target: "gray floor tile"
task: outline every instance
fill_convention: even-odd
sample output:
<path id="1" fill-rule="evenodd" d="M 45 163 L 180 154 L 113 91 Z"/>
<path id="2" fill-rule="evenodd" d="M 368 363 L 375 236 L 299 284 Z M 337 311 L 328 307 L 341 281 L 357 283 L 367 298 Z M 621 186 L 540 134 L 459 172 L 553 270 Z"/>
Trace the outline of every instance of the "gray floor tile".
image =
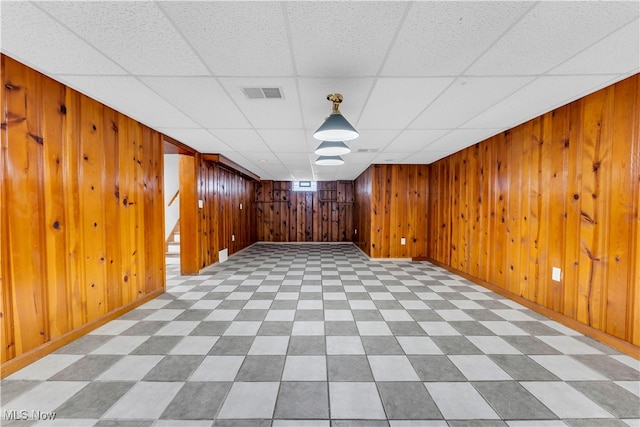
<path id="1" fill-rule="evenodd" d="M 192 331 L 191 331 L 190 335 L 195 336 L 221 336 L 226 330 L 229 326 L 231 322 L 227 321 L 203 321 Z"/>
<path id="2" fill-rule="evenodd" d="M 328 387 L 326 382 L 282 382 L 280 388 L 276 405 L 274 417 L 282 419 L 327 419 L 329 416 Z"/>
<path id="3" fill-rule="evenodd" d="M 572 357 L 585 365 L 598 372 L 610 379 L 616 381 L 640 381 L 640 372 L 606 355 L 573 355 Z"/>
<path id="4" fill-rule="evenodd" d="M 525 389 L 517 381 L 494 381 L 490 382 L 477 382 L 472 384 L 498 413 L 503 419 L 516 420 L 536 420 L 553 419 L 558 418 L 551 411 Z"/>
<path id="5" fill-rule="evenodd" d="M 331 427 L 389 427 L 389 421 L 375 420 L 331 420 Z"/>
<path id="6" fill-rule="evenodd" d="M 428 382 L 438 382 L 461 381 L 465 381 L 466 379 L 460 371 L 446 356 L 429 355 L 427 356 L 409 356 L 408 358 L 421 381 Z"/>
<path id="7" fill-rule="evenodd" d="M 466 336 L 491 336 L 495 335 L 494 333 L 480 323 L 476 321 L 450 321 L 449 323 L 457 330 L 462 334 Z"/>
<path id="8" fill-rule="evenodd" d="M 376 386 L 374 382 L 329 382 L 330 409 L 331 419 L 366 420 L 387 420 Z"/>
<path id="9" fill-rule="evenodd" d="M 220 337 L 209 353 L 211 355 L 246 355 L 248 352 L 255 338 L 253 337 L 237 337 L 233 336 L 231 337 Z"/>
<path id="10" fill-rule="evenodd" d="M 533 336 L 505 336 L 502 338 L 523 353 L 530 355 L 548 355 L 561 354 L 559 351 Z"/>
<path id="11" fill-rule="evenodd" d="M 334 336 L 352 336 L 358 334 L 358 330 L 354 321 L 325 321 L 325 335 L 329 336 L 333 335 Z"/>
<path id="12" fill-rule="evenodd" d="M 140 321 L 123 332 L 119 335 L 130 336 L 151 336 L 155 334 L 155 333 L 170 322 L 166 321 L 147 321 L 144 320 Z"/>
<path id="13" fill-rule="evenodd" d="M 628 427 L 629 425 L 623 421 L 618 419 L 564 419 L 566 424 L 571 427 Z"/>
<path id="14" fill-rule="evenodd" d="M 613 415 L 620 418 L 631 418 L 640 419 L 640 398 L 627 390 L 609 381 L 578 381 L 568 383 L 573 387 Z"/>
<path id="15" fill-rule="evenodd" d="M 395 337 L 391 336 L 365 336 L 361 338 L 362 344 L 367 355 L 399 355 L 404 354 L 402 349 Z"/>
<path id="16" fill-rule="evenodd" d="M 189 382 L 182 387 L 160 417 L 161 419 L 178 420 L 213 420 L 226 396 L 231 387 L 231 383 L 227 382 Z"/>
<path id="17" fill-rule="evenodd" d="M 293 325 L 293 321 L 263 321 L 256 335 L 261 336 L 279 336 L 290 335 L 292 330 Z"/>
<path id="18" fill-rule="evenodd" d="M 495 420 L 453 420 L 448 422 L 448 427 L 506 427 L 509 425 L 503 421 Z M 541 427 L 534 423 L 528 427 Z"/>
<path id="19" fill-rule="evenodd" d="M 50 378 L 50 380 L 57 381 L 74 381 L 93 380 L 119 360 L 123 356 L 117 355 L 87 355 Z"/>
<path id="20" fill-rule="evenodd" d="M 132 355 L 166 355 L 182 338 L 178 336 L 152 336 L 131 352 Z"/>
<path id="21" fill-rule="evenodd" d="M 334 382 L 346 381 L 357 382 L 373 381 L 373 376 L 367 357 L 363 355 L 349 356 L 348 355 L 344 356 L 339 355 L 337 356 L 327 356 L 328 372 L 328 380 Z"/>
<path id="22" fill-rule="evenodd" d="M 99 418 L 125 394 L 136 382 L 104 381 L 98 381 L 89 384 L 59 407 L 55 410 L 57 418 Z"/>
<path id="23" fill-rule="evenodd" d="M 521 355 L 489 355 L 490 358 L 513 378 L 520 381 L 555 381 L 559 379 L 552 373 L 527 356 Z"/>
<path id="24" fill-rule="evenodd" d="M 2 380 L 0 383 L 0 400 L 4 406 L 5 405 L 10 402 L 14 399 L 32 389 L 38 385 L 42 383 L 42 381 L 30 380 Z"/>
<path id="25" fill-rule="evenodd" d="M 119 419 L 115 420 L 103 419 L 98 421 L 95 425 L 95 427 L 151 427 L 155 421 L 153 420 L 125 420 Z"/>
<path id="26" fill-rule="evenodd" d="M 189 377 L 202 361 L 205 357 L 200 355 L 197 356 L 182 355 L 178 356 L 165 356 L 143 379 L 143 381 L 186 381 Z"/>
<path id="27" fill-rule="evenodd" d="M 90 353 L 107 342 L 112 338 L 111 336 L 97 335 L 86 335 L 57 350 L 54 354 L 80 354 L 82 355 Z"/>
<path id="28" fill-rule="evenodd" d="M 417 322 L 411 321 L 386 321 L 387 325 L 392 332 L 396 336 L 425 336 L 428 334 L 420 326 Z"/>
<path id="29" fill-rule="evenodd" d="M 236 377 L 236 381 L 251 382 L 272 381 L 280 381 L 282 376 L 285 360 L 285 356 L 247 356 L 244 361 Z"/>
<path id="30" fill-rule="evenodd" d="M 442 415 L 433 401 L 422 383 L 418 382 L 380 382 L 377 384 L 386 414 L 389 419 L 410 420 L 419 420 L 442 419 Z"/>
<path id="31" fill-rule="evenodd" d="M 288 354 L 291 355 L 322 355 L 326 354 L 325 336 L 292 336 L 289 341 Z"/>
<path id="32" fill-rule="evenodd" d="M 464 336 L 432 336 L 431 338 L 436 345 L 440 348 L 445 355 L 474 355 L 483 354 L 481 350 L 479 349 Z"/>

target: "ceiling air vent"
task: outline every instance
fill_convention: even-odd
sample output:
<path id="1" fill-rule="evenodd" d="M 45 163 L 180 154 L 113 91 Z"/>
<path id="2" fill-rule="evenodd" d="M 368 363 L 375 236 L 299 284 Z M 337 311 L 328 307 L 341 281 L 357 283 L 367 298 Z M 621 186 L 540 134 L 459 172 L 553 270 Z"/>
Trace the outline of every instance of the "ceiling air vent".
<path id="1" fill-rule="evenodd" d="M 359 153 L 375 153 L 379 151 L 378 149 L 362 148 L 361 148 L 356 151 Z"/>
<path id="2" fill-rule="evenodd" d="M 248 99 L 283 99 L 282 90 L 279 88 L 268 87 L 262 88 L 256 88 L 246 87 L 242 89 L 244 93 Z"/>

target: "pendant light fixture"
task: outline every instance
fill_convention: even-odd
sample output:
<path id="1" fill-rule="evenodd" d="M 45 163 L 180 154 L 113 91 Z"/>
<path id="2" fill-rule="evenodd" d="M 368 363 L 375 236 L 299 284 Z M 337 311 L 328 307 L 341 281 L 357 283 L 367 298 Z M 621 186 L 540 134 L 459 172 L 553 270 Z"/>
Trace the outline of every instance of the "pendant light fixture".
<path id="1" fill-rule="evenodd" d="M 342 141 L 323 141 L 317 148 L 314 153 L 321 156 L 331 156 L 347 154 L 351 151 L 347 145 Z"/>
<path id="2" fill-rule="evenodd" d="M 336 166 L 343 165 L 344 161 L 341 156 L 321 156 L 316 159 L 315 163 L 316 165 L 325 166 Z"/>
<path id="3" fill-rule="evenodd" d="M 326 118 L 324 123 L 320 126 L 314 134 L 314 138 L 323 141 L 348 141 L 356 138 L 360 135 L 355 129 L 344 117 L 339 110 L 339 105 L 343 100 L 343 96 L 339 93 L 335 93 L 327 95 L 327 99 L 333 103 L 332 113 Z"/>

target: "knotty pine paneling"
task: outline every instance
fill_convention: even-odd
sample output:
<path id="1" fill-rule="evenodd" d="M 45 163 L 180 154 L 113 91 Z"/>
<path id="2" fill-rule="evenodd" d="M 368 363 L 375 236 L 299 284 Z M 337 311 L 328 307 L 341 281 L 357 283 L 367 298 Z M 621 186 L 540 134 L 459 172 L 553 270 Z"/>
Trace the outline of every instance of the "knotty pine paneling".
<path id="1" fill-rule="evenodd" d="M 352 241 L 353 225 L 354 185 L 352 181 L 318 181 L 316 192 L 292 192 L 292 182 L 286 181 L 261 181 L 257 186 L 255 199 L 257 218 L 256 217 L 257 237 L 259 241 L 273 242 L 348 242 Z"/>
<path id="2" fill-rule="evenodd" d="M 2 129 L 0 161 L 1 186 L 0 257 L 0 328 L 2 332 L 1 360 L 4 375 L 20 367 L 15 358 L 26 361 L 34 351 L 45 352 L 69 335 L 92 324 L 97 325 L 110 314 L 136 304 L 162 292 L 165 286 L 163 236 L 162 139 L 160 134 L 121 114 L 7 57 L 2 54 Z"/>
<path id="3" fill-rule="evenodd" d="M 632 344 L 640 345 L 640 230 L 638 212 L 640 200 L 640 77 L 636 75 L 438 161 L 430 166 L 429 240 L 428 251 L 430 258 Z M 562 277 L 559 283 L 551 280 L 552 267 L 562 268 Z"/>
<path id="4" fill-rule="evenodd" d="M 391 165 L 372 165 L 355 180 L 356 213 L 355 221 L 358 232 L 355 242 L 368 256 L 375 258 L 423 258 L 427 256 L 427 204 L 429 193 L 428 178 L 429 180 L 428 165 L 408 165 L 395 164 Z M 406 245 L 401 245 L 401 237 L 406 238 Z"/>

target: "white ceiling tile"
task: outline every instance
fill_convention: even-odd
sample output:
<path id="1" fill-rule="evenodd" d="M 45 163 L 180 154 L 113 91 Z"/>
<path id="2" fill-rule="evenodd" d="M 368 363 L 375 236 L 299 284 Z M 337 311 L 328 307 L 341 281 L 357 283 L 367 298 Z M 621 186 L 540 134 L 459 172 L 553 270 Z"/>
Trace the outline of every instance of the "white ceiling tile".
<path id="1" fill-rule="evenodd" d="M 454 78 L 379 78 L 377 82 L 361 117 L 357 122 L 356 128 L 369 129 L 402 129 L 418 115 L 452 82 Z"/>
<path id="2" fill-rule="evenodd" d="M 198 125 L 138 80 L 132 77 L 122 76 L 92 76 L 60 75 L 55 77 L 73 88 L 153 128 L 164 127 L 173 127 L 196 128 Z"/>
<path id="3" fill-rule="evenodd" d="M 293 71 L 282 7 L 280 2 L 225 2 L 221 1 L 201 2 L 159 2 L 159 7 L 170 15 L 174 24 L 193 46 L 215 75 L 224 76 L 275 76 L 292 75 Z"/>
<path id="4" fill-rule="evenodd" d="M 90 45 L 54 20 L 32 4 L 27 2 L 1 2 L 2 52 L 34 68 L 49 74 L 126 74 L 126 71 Z"/>
<path id="5" fill-rule="evenodd" d="M 204 128 L 247 128 L 251 126 L 237 107 L 235 107 L 226 93 L 213 77 L 191 77 L 187 78 L 171 77 L 145 77 L 140 79 L 166 100 L 170 102 Z"/>
<path id="6" fill-rule="evenodd" d="M 620 27 L 637 17 L 640 12 L 637 2 L 594 2 L 579 1 L 575 2 L 540 2 L 519 22 L 468 70 L 467 74 L 486 75 L 504 75 L 515 74 L 528 75 L 545 73 L 599 40 L 609 34 L 612 30 Z M 589 73 L 590 69 L 583 69 L 582 73 Z M 618 70 L 623 73 L 629 70 Z M 593 68 L 600 68 L 595 64 Z"/>
<path id="7" fill-rule="evenodd" d="M 377 74 L 405 10 L 408 5 L 403 2 L 284 2 L 288 18 L 297 72 L 302 76 L 372 76 Z"/>
<path id="8" fill-rule="evenodd" d="M 444 151 L 455 152 L 479 142 L 480 142 L 494 135 L 499 132 L 494 129 L 456 129 L 428 146 L 424 151 Z"/>
<path id="9" fill-rule="evenodd" d="M 585 50 L 552 70 L 551 73 L 556 74 L 580 74 L 587 70 L 592 73 L 606 73 L 611 74 L 625 72 L 630 72 L 634 73 L 640 71 L 640 20 L 637 19 L 624 27 Z M 599 58 L 595 62 L 594 58 Z"/>
<path id="10" fill-rule="evenodd" d="M 360 137 L 354 140 L 347 142 L 347 145 L 354 151 L 361 149 L 377 149 L 381 150 L 388 146 L 398 135 L 401 131 L 397 130 L 377 130 L 363 129 L 359 131 Z"/>
<path id="11" fill-rule="evenodd" d="M 80 36 L 131 73 L 147 75 L 204 75 L 209 73 L 204 65 L 154 2 L 132 2 L 122 1 L 112 2 L 75 1 L 71 2 L 37 2 L 39 6 L 47 11 Z"/>
<path id="12" fill-rule="evenodd" d="M 454 128 L 467 121 L 494 104 L 532 81 L 535 77 L 508 77 L 461 77 L 457 80 L 417 118 L 409 127 L 413 129 Z"/>
<path id="13" fill-rule="evenodd" d="M 392 141 L 390 145 L 386 147 L 385 151 L 402 152 L 414 152 L 419 151 L 426 147 L 430 144 L 450 131 L 450 129 L 440 129 L 436 130 L 406 130 L 402 132 Z"/>
<path id="14" fill-rule="evenodd" d="M 260 129 L 303 129 L 295 81 L 295 78 L 266 78 L 221 78 L 220 82 L 233 99 L 235 103 L 244 113 L 254 127 Z M 242 89 L 246 87 L 279 87 L 283 94 L 283 99 L 248 99 Z"/>
<path id="15" fill-rule="evenodd" d="M 308 153 L 288 153 L 278 152 L 276 155 L 281 162 L 289 167 L 305 167 L 311 164 Z"/>
<path id="16" fill-rule="evenodd" d="M 463 125 L 464 128 L 472 128 L 495 127 L 500 124 L 502 129 L 510 128 L 576 99 L 602 87 L 610 82 L 616 76 L 604 75 L 594 76 L 555 76 L 541 77 Z"/>
<path id="17" fill-rule="evenodd" d="M 410 11 L 385 64 L 381 74 L 387 76 L 402 76 L 449 75 L 461 73 L 530 7 L 533 2 L 494 2 L 488 1 L 444 2 L 427 1 L 423 2 L 413 2 Z"/>
<path id="18" fill-rule="evenodd" d="M 320 127 L 332 109 L 332 103 L 326 99 L 327 94 L 338 93 L 342 94 L 344 99 L 340 106 L 340 110 L 344 117 L 353 125 L 361 113 L 374 83 L 374 78 L 362 77 L 364 78 L 298 78 L 298 84 L 305 128 L 314 131 Z"/>
<path id="19" fill-rule="evenodd" d="M 293 130 L 287 129 L 283 130 L 277 129 L 261 129 L 257 131 L 273 152 L 283 152 L 306 153 L 309 151 L 307 139 L 305 132 L 302 130 Z M 313 140 L 316 144 L 319 141 Z"/>
<path id="20" fill-rule="evenodd" d="M 268 152 L 270 151 L 268 147 L 256 131 L 251 129 L 210 129 L 209 131 L 223 142 L 236 151 L 244 153 L 253 152 Z"/>
<path id="21" fill-rule="evenodd" d="M 221 153 L 219 152 L 230 150 L 230 147 L 222 142 L 205 129 L 198 128 L 194 129 L 180 128 L 157 128 L 157 130 L 168 136 L 177 140 L 182 143 L 191 147 L 202 153 Z"/>

